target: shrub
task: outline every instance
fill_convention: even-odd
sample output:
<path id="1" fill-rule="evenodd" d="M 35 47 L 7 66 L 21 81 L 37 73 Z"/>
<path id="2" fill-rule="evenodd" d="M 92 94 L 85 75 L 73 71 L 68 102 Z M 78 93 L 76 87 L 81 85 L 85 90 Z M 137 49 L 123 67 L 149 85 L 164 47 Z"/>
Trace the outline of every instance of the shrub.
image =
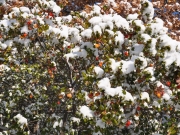
<path id="1" fill-rule="evenodd" d="M 34 3 L 34 7 L 29 8 L 24 6 L 16 7 L 12 8 L 8 15 L 4 15 L 0 23 L 0 52 L 0 71 L 1 75 L 0 86 L 0 116 L 1 128 L 6 130 L 0 134 L 72 134 L 84 135 L 91 134 L 95 135 L 124 134 L 178 134 L 180 125 L 179 121 L 180 99 L 180 59 L 180 42 L 174 40 L 168 36 L 167 28 L 163 26 L 163 21 L 159 18 L 153 18 L 154 12 L 153 6 L 149 1 L 145 0 L 141 1 L 141 12 L 129 15 L 125 18 L 119 15 L 113 10 L 111 5 L 116 6 L 115 2 L 92 6 L 90 11 L 72 12 L 67 16 L 60 16 L 61 8 L 53 1 L 40 0 Z"/>

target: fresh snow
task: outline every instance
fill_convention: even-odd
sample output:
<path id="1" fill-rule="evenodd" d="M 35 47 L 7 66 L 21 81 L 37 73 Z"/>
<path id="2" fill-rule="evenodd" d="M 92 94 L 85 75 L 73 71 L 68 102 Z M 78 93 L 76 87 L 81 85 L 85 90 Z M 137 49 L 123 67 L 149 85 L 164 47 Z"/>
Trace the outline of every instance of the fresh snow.
<path id="1" fill-rule="evenodd" d="M 90 107 L 88 107 L 84 105 L 85 106 L 81 106 L 80 108 L 80 112 L 83 116 L 84 117 L 92 118 L 94 116 L 94 112 L 93 111 L 88 108 Z"/>
<path id="2" fill-rule="evenodd" d="M 103 76 L 104 72 L 105 71 L 101 68 L 97 66 L 95 66 L 94 69 L 95 72 L 97 76 L 95 77 L 100 78 Z"/>
<path id="3" fill-rule="evenodd" d="M 19 124 L 20 124 L 21 129 L 26 125 L 28 125 L 27 120 L 27 119 L 20 114 L 16 114 L 18 115 L 14 116 L 14 119 L 17 119 Z"/>

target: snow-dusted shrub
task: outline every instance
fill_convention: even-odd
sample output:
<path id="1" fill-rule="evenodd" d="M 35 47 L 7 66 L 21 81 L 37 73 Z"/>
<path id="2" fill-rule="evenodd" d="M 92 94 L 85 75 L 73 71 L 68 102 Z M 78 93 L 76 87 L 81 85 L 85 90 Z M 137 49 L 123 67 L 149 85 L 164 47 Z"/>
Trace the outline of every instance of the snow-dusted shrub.
<path id="1" fill-rule="evenodd" d="M 169 37 L 161 19 L 153 17 L 154 10 L 152 4 L 146 0 L 142 0 L 141 5 L 141 13 L 129 15 L 127 19 L 117 14 L 111 7 L 110 3 L 116 4 L 112 0 L 104 6 L 93 5 L 91 12 L 73 12 L 67 16 L 59 16 L 61 9 L 54 1 L 39 0 L 31 9 L 27 7 L 14 7 L 8 15 L 4 15 L 0 23 L 0 63 L 0 87 L 0 123 L 3 128 L 9 134 L 71 134 L 85 135 L 90 134 L 96 135 L 142 134 L 178 134 L 180 125 L 179 117 L 180 101 L 180 42 L 174 40 Z"/>

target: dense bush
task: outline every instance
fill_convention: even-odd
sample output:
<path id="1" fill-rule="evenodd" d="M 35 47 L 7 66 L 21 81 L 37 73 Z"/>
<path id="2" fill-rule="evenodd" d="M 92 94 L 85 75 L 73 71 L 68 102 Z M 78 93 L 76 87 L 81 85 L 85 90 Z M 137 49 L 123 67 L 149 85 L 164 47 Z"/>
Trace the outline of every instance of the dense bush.
<path id="1" fill-rule="evenodd" d="M 178 134 L 180 126 L 180 99 L 180 42 L 172 39 L 168 36 L 167 29 L 163 25 L 163 21 L 159 18 L 153 18 L 154 12 L 152 4 L 146 0 L 141 1 L 141 12 L 130 14 L 125 18 L 117 14 L 113 7 L 117 4 L 112 1 L 102 5 L 95 5 L 85 11 L 77 12 L 72 11 L 70 15 L 66 16 L 60 16 L 61 8 L 53 1 L 38 0 L 38 2 L 31 0 L 35 5 L 30 8 L 22 6 L 12 8 L 8 15 L 4 15 L 0 23 L 0 85 L 0 129 L 4 130 L 0 134 L 15 134 L 19 135 L 26 134 L 66 134 L 86 135 L 91 134 L 95 135 L 144 134 Z"/>

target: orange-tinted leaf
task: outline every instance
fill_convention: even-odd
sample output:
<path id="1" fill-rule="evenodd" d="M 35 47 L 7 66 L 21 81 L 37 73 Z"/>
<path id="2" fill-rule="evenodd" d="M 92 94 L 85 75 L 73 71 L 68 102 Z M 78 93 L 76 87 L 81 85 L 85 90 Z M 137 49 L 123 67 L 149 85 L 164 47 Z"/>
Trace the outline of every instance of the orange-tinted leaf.
<path id="1" fill-rule="evenodd" d="M 95 44 L 97 43 L 94 44 L 95 48 L 99 48 L 100 46 L 100 44 Z"/>

